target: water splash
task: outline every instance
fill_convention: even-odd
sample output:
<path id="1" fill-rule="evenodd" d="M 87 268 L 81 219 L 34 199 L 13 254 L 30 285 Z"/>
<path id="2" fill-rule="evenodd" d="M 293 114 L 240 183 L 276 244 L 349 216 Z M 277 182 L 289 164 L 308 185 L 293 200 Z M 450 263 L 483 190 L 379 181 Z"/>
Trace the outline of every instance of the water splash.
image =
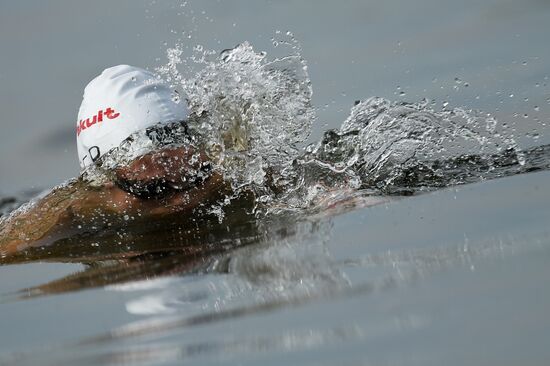
<path id="1" fill-rule="evenodd" d="M 280 59 L 268 60 L 265 53 L 255 52 L 250 44 L 245 42 L 232 49 L 223 51 L 218 59 L 206 65 L 204 69 L 191 79 L 185 81 L 182 85 L 188 96 L 191 110 L 197 115 L 206 116 L 198 123 L 190 123 L 190 129 L 201 137 L 213 159 L 222 167 L 225 175 L 236 190 L 245 186 L 264 193 L 270 169 L 283 170 L 299 155 L 298 145 L 306 140 L 309 135 L 314 118 L 314 111 L 311 104 L 311 85 L 303 59 L 296 53 Z"/>
<path id="2" fill-rule="evenodd" d="M 495 168 L 498 158 L 507 152 L 515 154 L 518 164 L 522 164 L 521 151 L 513 138 L 509 134 L 498 131 L 496 118 L 479 113 L 458 108 L 448 110 L 436 111 L 425 101 L 417 103 L 392 102 L 386 99 L 373 97 L 358 103 L 352 109 L 349 117 L 344 121 L 339 129 L 327 131 L 318 143 L 308 146 L 305 154 L 298 162 L 302 169 L 301 175 L 309 177 L 309 181 L 322 179 L 332 182 L 336 181 L 341 186 L 355 189 L 362 188 L 374 189 L 383 194 L 414 192 L 418 189 L 438 187 L 461 183 L 456 177 L 465 171 L 455 171 L 451 174 L 452 170 L 467 169 L 466 163 L 485 163 L 487 172 Z M 457 166 L 461 158 L 464 166 Z M 436 176 L 440 178 L 440 182 L 433 181 Z"/>
<path id="3" fill-rule="evenodd" d="M 394 102 L 376 97 L 357 102 L 340 128 L 327 131 L 319 142 L 309 145 L 301 152 L 299 148 L 309 135 L 315 118 L 315 112 L 311 102 L 312 90 L 306 63 L 301 56 L 301 49 L 290 33 L 288 40 L 276 41 L 276 46 L 288 46 L 289 56 L 270 60 L 265 52 L 256 52 L 250 44 L 245 42 L 212 58 L 213 52 L 195 48 L 192 58 L 203 64 L 203 69 L 190 78 L 182 77 L 176 65 L 182 64 L 181 52 L 168 51 L 168 64 L 158 69 L 170 81 L 176 80 L 187 95 L 191 110 L 198 118 L 189 124 L 189 128 L 199 139 L 237 194 L 244 189 L 256 192 L 258 211 L 298 210 L 314 207 L 335 192 L 351 192 L 362 189 L 374 194 L 408 194 L 515 173 L 502 167 L 525 165 L 526 159 L 510 131 L 490 114 L 446 106 L 438 111 L 426 100 L 416 103 Z"/>
<path id="4" fill-rule="evenodd" d="M 167 51 L 168 63 L 156 69 L 159 76 L 176 88 L 175 97 L 179 100 L 185 95 L 192 114 L 186 124 L 160 125 L 134 134 L 83 174 L 90 183 L 99 185 L 113 179 L 112 172 L 114 168 L 127 164 L 137 157 L 163 147 L 190 146 L 207 154 L 214 169 L 223 174 L 235 193 L 208 210 L 214 214 L 244 192 L 253 192 L 257 200 L 256 213 L 322 208 L 334 200 L 329 197 L 352 196 L 358 189 L 368 195 L 413 194 L 458 184 L 468 183 L 540 169 L 548 169 L 548 151 L 545 147 L 522 151 L 515 140 L 514 132 L 487 113 L 445 106 L 439 111 L 427 99 L 417 103 L 394 102 L 376 97 L 357 102 L 339 128 L 326 131 L 321 140 L 306 147 L 301 147 L 310 134 L 315 118 L 315 110 L 312 104 L 312 89 L 306 61 L 302 58 L 300 45 L 289 32 L 285 37 L 279 31 L 276 45 L 288 54 L 271 60 L 265 52 L 257 52 L 248 41 L 219 53 L 196 46 L 189 55 L 184 54 L 184 47 L 177 46 Z M 200 70 L 188 76 L 179 69 L 190 64 L 202 66 Z M 197 176 L 205 172 L 196 170 Z"/>

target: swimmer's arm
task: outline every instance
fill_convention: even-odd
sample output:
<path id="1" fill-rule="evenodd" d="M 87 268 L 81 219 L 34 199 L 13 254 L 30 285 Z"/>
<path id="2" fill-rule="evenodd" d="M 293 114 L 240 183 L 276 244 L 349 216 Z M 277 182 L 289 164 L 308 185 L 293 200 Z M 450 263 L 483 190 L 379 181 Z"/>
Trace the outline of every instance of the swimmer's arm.
<path id="1" fill-rule="evenodd" d="M 192 209 L 205 202 L 216 199 L 227 192 L 227 186 L 220 175 L 204 169 L 208 161 L 204 154 L 195 152 L 189 148 L 172 148 L 148 154 L 135 160 L 127 167 L 116 172 L 117 176 L 115 182 L 110 182 L 99 188 L 92 188 L 81 179 L 76 179 L 60 187 L 54 189 L 47 195 L 25 209 L 18 210 L 0 222 L 0 263 L 3 256 L 8 256 L 32 247 L 47 245 L 63 235 L 77 222 L 85 226 L 98 219 L 105 221 L 110 217 L 113 219 L 124 214 L 140 213 L 145 217 L 168 214 Z M 173 191 L 164 196 L 145 197 L 124 189 L 116 180 L 120 180 L 130 184 L 138 183 L 144 186 L 159 180 Z M 204 175 L 205 182 L 192 181 L 197 170 Z"/>
<path id="2" fill-rule="evenodd" d="M 146 211 L 148 208 L 141 204 L 141 199 L 116 187 L 113 183 L 107 183 L 100 187 L 92 187 L 81 179 L 76 179 L 62 186 L 55 188 L 44 197 L 17 210 L 0 222 L 0 264 L 3 258 L 34 247 L 46 246 L 80 229 L 105 224 L 126 212 L 130 213 L 142 209 Z"/>
<path id="3" fill-rule="evenodd" d="M 32 245 L 45 239 L 61 224 L 69 219 L 70 215 L 69 209 L 74 202 L 80 198 L 81 194 L 81 182 L 74 180 L 64 185 L 55 188 L 44 197 L 35 202 L 22 206 L 0 222 L 0 257 L 8 255 L 25 249 Z"/>

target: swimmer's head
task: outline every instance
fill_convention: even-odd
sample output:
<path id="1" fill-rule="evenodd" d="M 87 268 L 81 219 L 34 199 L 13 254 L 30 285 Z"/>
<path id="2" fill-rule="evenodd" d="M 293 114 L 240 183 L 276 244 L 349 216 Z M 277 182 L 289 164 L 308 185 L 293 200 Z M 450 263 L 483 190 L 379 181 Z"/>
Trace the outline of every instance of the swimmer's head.
<path id="1" fill-rule="evenodd" d="M 182 121 L 188 118 L 189 112 L 184 98 L 176 98 L 175 91 L 149 71 L 126 65 L 119 65 L 105 70 L 88 84 L 84 91 L 83 100 L 79 110 L 76 129 L 78 152 L 81 168 L 89 166 L 101 156 L 116 147 L 133 133 L 159 123 L 169 123 Z"/>

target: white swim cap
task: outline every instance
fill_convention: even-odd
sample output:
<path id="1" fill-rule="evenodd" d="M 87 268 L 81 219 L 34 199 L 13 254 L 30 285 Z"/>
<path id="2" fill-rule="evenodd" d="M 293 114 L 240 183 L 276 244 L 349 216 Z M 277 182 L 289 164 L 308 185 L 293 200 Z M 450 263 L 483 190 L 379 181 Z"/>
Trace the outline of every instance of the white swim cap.
<path id="1" fill-rule="evenodd" d="M 189 113 L 184 97 L 178 104 L 174 99 L 175 91 L 149 71 L 126 65 L 119 65 L 105 70 L 88 84 L 84 91 L 83 100 L 78 113 L 77 132 L 77 147 L 81 168 L 87 167 L 108 151 L 118 146 L 124 140 L 133 133 L 151 126 L 160 122 L 165 123 L 182 121 L 188 118 Z"/>

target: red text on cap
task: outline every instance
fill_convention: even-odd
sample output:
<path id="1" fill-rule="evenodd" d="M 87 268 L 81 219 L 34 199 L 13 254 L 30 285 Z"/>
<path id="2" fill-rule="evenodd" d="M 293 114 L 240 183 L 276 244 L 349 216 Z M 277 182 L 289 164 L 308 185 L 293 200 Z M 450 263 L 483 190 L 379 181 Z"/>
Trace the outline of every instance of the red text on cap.
<path id="1" fill-rule="evenodd" d="M 103 122 L 103 117 L 105 117 L 109 120 L 115 119 L 120 116 L 120 113 L 115 111 L 112 107 L 109 107 L 104 110 L 99 110 L 95 116 L 81 120 L 77 124 L 77 136 L 79 136 L 82 131 L 86 129 L 91 127 L 97 123 Z"/>

